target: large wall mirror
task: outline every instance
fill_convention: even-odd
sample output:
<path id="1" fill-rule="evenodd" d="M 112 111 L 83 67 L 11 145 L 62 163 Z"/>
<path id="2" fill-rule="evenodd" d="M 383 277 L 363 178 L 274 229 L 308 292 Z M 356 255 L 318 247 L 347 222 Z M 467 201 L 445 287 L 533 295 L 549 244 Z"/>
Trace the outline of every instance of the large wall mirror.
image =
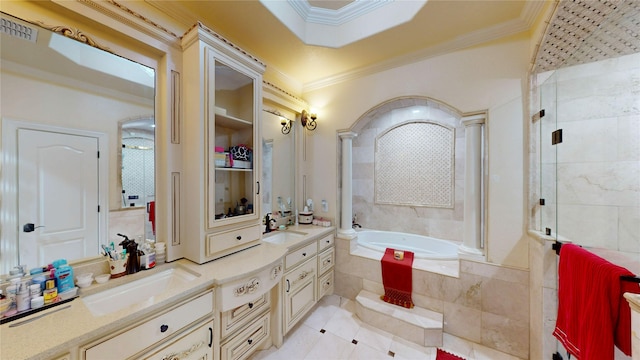
<path id="1" fill-rule="evenodd" d="M 295 215 L 296 207 L 295 194 L 296 190 L 295 181 L 295 173 L 296 153 L 295 149 L 296 133 L 296 128 L 293 121 L 295 114 L 277 110 L 273 106 L 265 105 L 262 122 L 263 147 L 262 178 L 262 198 L 261 209 L 263 218 L 268 213 L 274 214 L 283 211 L 291 211 Z M 290 128 L 288 133 L 283 133 L 283 122 L 289 121 Z"/>
<path id="2" fill-rule="evenodd" d="M 1 272 L 6 273 L 19 263 L 30 268 L 49 263 L 53 259 L 64 258 L 70 261 L 99 255 L 101 245 L 122 241 L 117 232 L 140 239 L 153 238 L 154 184 L 154 132 L 155 70 L 56 32 L 60 27 L 37 26 L 2 12 L 1 57 L 1 101 L 2 157 L 0 228 L 1 234 L 0 254 Z"/>

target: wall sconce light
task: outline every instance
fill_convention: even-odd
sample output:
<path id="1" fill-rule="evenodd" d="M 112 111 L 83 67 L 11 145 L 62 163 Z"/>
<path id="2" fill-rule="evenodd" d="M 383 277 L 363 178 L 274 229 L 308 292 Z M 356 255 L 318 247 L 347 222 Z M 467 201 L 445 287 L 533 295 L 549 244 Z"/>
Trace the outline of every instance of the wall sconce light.
<path id="1" fill-rule="evenodd" d="M 291 130 L 291 127 L 292 121 L 283 117 L 281 117 L 281 121 L 280 122 L 282 126 L 281 130 L 282 134 L 289 134 Z"/>
<path id="2" fill-rule="evenodd" d="M 315 130 L 317 126 L 316 120 L 318 116 L 314 113 L 312 114 L 308 114 L 306 110 L 302 110 L 301 117 L 301 125 L 305 128 L 311 131 Z"/>

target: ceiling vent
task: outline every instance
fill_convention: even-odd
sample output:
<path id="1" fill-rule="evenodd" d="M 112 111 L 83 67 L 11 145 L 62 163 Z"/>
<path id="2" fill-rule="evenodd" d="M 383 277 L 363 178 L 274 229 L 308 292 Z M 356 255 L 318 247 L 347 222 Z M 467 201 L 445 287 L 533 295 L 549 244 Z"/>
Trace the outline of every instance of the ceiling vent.
<path id="1" fill-rule="evenodd" d="M 14 37 L 29 41 L 35 43 L 37 38 L 37 29 L 29 26 L 3 17 L 1 20 L 1 33 Z"/>

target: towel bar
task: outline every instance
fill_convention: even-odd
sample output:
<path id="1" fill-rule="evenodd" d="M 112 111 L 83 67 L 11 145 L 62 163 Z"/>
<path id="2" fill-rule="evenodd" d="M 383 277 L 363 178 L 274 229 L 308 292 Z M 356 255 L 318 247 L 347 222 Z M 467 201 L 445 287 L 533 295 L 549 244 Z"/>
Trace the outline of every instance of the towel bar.
<path id="1" fill-rule="evenodd" d="M 621 276 L 620 279 L 624 281 L 634 282 L 640 284 L 640 278 L 636 276 Z M 552 249 L 555 250 L 556 254 L 559 255 L 560 253 L 560 249 L 563 244 L 563 243 L 556 240 L 554 244 L 552 244 Z"/>

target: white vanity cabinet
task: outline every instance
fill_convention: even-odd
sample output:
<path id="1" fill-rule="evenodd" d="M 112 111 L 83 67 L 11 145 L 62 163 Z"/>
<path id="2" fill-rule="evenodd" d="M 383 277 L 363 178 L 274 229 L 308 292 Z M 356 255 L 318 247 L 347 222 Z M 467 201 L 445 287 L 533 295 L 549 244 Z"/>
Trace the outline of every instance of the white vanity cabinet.
<path id="1" fill-rule="evenodd" d="M 318 262 L 318 299 L 322 298 L 325 295 L 333 293 L 334 285 L 334 275 L 335 253 L 335 249 L 334 245 L 335 239 L 334 234 L 330 234 L 318 240 L 318 249 L 319 253 L 317 258 Z"/>
<path id="2" fill-rule="evenodd" d="M 310 242 L 306 242 L 289 250 L 285 256 L 284 267 L 285 271 L 281 285 L 282 321 L 282 337 L 302 319 L 321 297 L 333 292 L 335 255 L 334 246 L 334 234 L 330 233 Z"/>
<path id="3" fill-rule="evenodd" d="M 240 360 L 247 359 L 258 349 L 271 346 L 271 317 L 272 291 L 282 278 L 284 264 L 280 261 L 256 273 L 222 285 L 217 288 L 217 302 L 219 314 L 218 319 L 220 338 L 219 342 L 220 360 Z"/>
<path id="4" fill-rule="evenodd" d="M 284 287 L 283 291 L 284 311 L 284 333 L 286 334 L 315 304 L 317 297 L 317 262 L 315 256 L 294 269 L 284 274 Z"/>
<path id="5" fill-rule="evenodd" d="M 199 23 L 182 38 L 183 56 L 183 115 L 181 145 L 183 159 L 180 185 L 184 190 L 182 211 L 184 220 L 185 258 L 201 264 L 247 248 L 257 244 L 261 238 L 260 199 L 260 173 L 261 145 L 260 124 L 262 97 L 262 77 L 265 67 L 263 63 Z"/>
<path id="6" fill-rule="evenodd" d="M 152 316 L 149 320 L 126 327 L 123 331 L 107 335 L 80 348 L 80 358 L 88 360 L 107 359 L 150 358 L 158 358 L 160 351 L 163 355 L 174 353 L 184 354 L 179 358 L 197 359 L 213 359 L 213 351 L 214 332 L 213 323 L 213 312 L 214 296 L 212 291 L 208 291 L 202 294 L 176 305 L 168 310 Z"/>
<path id="7" fill-rule="evenodd" d="M 212 348 L 213 342 L 213 331 L 214 325 L 212 320 L 208 320 L 184 332 L 184 335 L 179 337 L 169 345 L 153 351 L 140 357 L 141 358 L 151 360 L 213 360 L 213 352 Z"/>

